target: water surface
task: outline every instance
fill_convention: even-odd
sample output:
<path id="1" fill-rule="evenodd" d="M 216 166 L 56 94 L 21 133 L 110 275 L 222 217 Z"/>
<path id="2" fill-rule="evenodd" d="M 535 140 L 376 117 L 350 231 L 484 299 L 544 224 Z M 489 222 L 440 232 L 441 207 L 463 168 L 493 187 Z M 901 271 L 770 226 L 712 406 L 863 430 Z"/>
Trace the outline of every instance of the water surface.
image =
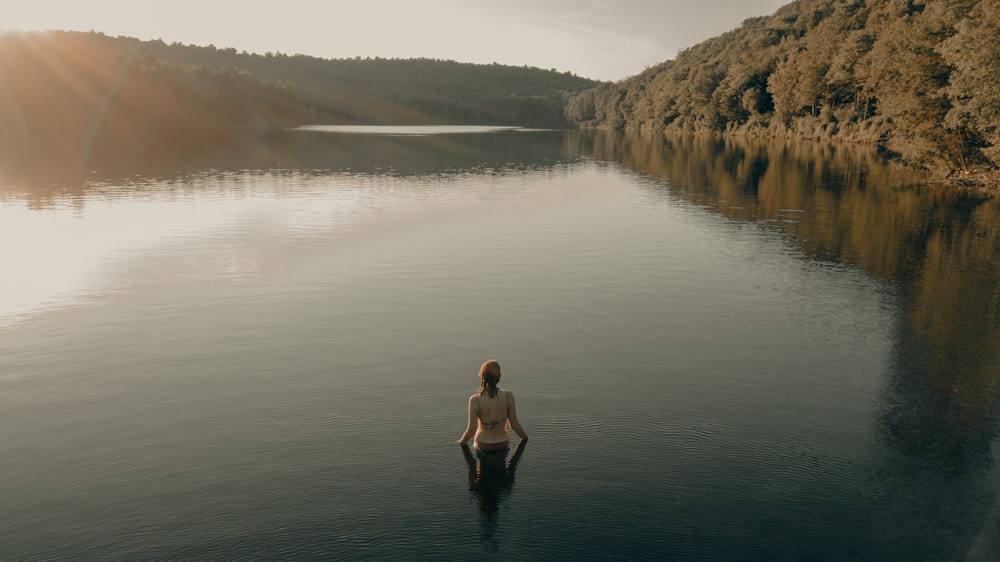
<path id="1" fill-rule="evenodd" d="M 993 459 L 1000 369 L 1000 205 L 971 193 L 919 189 L 864 151 L 824 146 L 504 130 L 408 136 L 289 130 L 252 143 L 244 138 L 115 160 L 95 150 L 93 160 L 74 172 L 8 168 L 0 180 L 0 263 L 4 263 L 0 302 L 0 552 L 4 558 L 205 559 L 547 559 L 990 560 L 1000 556 L 1000 479 Z M 482 463 L 456 445 L 479 363 L 497 357 L 532 441 L 502 462 Z"/>

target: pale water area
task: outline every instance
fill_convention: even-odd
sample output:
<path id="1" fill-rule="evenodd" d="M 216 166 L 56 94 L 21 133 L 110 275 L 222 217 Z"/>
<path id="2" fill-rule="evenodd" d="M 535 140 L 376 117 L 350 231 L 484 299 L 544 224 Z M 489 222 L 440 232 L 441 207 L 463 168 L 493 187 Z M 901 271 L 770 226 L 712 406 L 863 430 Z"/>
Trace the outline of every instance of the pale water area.
<path id="1" fill-rule="evenodd" d="M 0 185 L 0 559 L 218 560 L 994 560 L 1000 558 L 1000 470 L 995 465 L 1000 373 L 1000 203 L 980 195 L 912 186 L 871 154 L 842 147 L 646 138 L 557 130 L 287 131 L 250 144 L 240 140 L 140 162 L 100 161 L 77 174 L 7 168 Z M 499 462 L 467 454 L 457 445 L 481 361 L 497 358 L 531 441 Z"/>

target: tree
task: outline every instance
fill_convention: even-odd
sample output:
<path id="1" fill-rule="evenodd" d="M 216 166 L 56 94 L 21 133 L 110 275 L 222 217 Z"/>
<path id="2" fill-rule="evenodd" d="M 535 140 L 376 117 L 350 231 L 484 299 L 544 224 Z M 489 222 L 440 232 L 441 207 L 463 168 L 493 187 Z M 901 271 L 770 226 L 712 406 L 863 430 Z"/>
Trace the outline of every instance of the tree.
<path id="1" fill-rule="evenodd" d="M 992 2 L 978 2 L 956 26 L 956 34 L 942 43 L 939 50 L 944 61 L 955 70 L 950 74 L 946 91 L 952 106 L 944 120 L 946 126 L 967 136 L 966 142 L 976 147 L 983 147 L 982 152 L 994 166 L 1000 164 L 1000 85 L 996 80 L 1000 73 L 1000 45 L 996 40 L 997 29 L 1000 29 L 1000 6 Z M 973 158 L 969 165 L 985 164 Z"/>
<path id="2" fill-rule="evenodd" d="M 961 158 L 956 152 L 954 133 L 945 128 L 944 119 L 950 108 L 950 102 L 944 90 L 952 70 L 934 48 L 951 33 L 945 3 L 926 5 L 918 0 L 893 0 L 885 5 L 880 15 L 887 22 L 866 58 L 866 65 L 870 70 L 868 87 L 878 101 L 878 114 L 889 123 L 888 147 L 898 153 L 909 163 L 925 167 L 940 163 L 952 169 Z"/>

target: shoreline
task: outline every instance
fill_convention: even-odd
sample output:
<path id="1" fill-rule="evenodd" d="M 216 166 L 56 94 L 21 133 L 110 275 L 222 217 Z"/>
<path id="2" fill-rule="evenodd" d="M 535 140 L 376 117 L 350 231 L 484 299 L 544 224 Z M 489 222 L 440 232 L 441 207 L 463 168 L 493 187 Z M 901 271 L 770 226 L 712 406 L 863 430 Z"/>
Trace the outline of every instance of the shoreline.
<path id="1" fill-rule="evenodd" d="M 812 143 L 837 144 L 868 146 L 878 149 L 884 149 L 884 143 L 870 140 L 839 138 L 835 136 L 827 138 L 810 138 L 789 131 L 779 132 L 758 129 L 734 131 L 702 131 L 676 132 L 634 127 L 613 128 L 607 125 L 589 125 L 579 124 L 577 128 L 581 130 L 632 132 L 655 134 L 667 137 L 675 135 L 709 136 L 719 138 L 732 137 L 754 139 L 770 139 Z M 945 176 L 946 170 L 923 169 L 909 165 L 897 157 L 887 154 L 889 163 L 909 172 L 924 174 L 926 178 L 918 183 L 922 186 L 938 186 L 979 192 L 991 196 L 1000 196 L 1000 169 L 971 172 L 953 172 Z"/>
<path id="2" fill-rule="evenodd" d="M 992 171 L 964 174 L 957 176 L 952 176 L 929 179 L 923 183 L 927 185 L 935 185 L 968 190 L 978 191 L 991 196 L 1000 196 L 1000 170 L 994 170 Z"/>

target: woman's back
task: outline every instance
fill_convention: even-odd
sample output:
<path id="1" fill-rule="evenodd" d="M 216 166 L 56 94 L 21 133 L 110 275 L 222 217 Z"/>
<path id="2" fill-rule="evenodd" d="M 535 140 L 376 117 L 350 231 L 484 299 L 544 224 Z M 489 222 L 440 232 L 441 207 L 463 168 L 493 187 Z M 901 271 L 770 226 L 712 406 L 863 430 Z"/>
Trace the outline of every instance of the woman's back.
<path id="1" fill-rule="evenodd" d="M 507 429 L 508 424 L 522 440 L 527 440 L 527 435 L 518 421 L 514 396 L 510 391 L 498 388 L 497 383 L 501 376 L 499 365 L 495 360 L 487 360 L 480 369 L 479 374 L 482 384 L 480 391 L 469 398 L 468 405 L 468 422 L 466 431 L 458 442 L 465 444 L 475 435 L 477 446 L 500 450 L 505 449 L 509 440 Z"/>
<path id="2" fill-rule="evenodd" d="M 480 442 L 494 442 L 507 441 L 509 437 L 507 430 L 507 424 L 509 412 L 509 392 L 499 388 L 492 398 L 489 394 L 482 395 L 478 394 L 473 396 L 477 403 L 480 428 L 476 435 L 476 440 Z"/>

